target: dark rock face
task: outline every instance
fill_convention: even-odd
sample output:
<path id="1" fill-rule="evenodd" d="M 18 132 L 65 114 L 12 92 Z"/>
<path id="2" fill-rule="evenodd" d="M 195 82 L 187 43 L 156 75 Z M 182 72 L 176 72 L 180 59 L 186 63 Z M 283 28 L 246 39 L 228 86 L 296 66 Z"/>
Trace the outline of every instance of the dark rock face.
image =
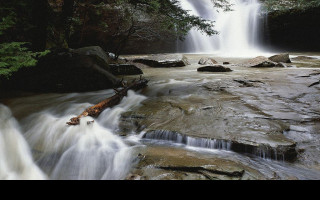
<path id="1" fill-rule="evenodd" d="M 291 61 L 289 55 L 290 54 L 284 53 L 286 54 L 281 54 L 270 57 L 269 56 L 269 60 L 273 61 L 274 62 L 281 63 L 279 62 L 284 63 L 291 63 Z"/>
<path id="2" fill-rule="evenodd" d="M 253 59 L 251 59 L 244 63 L 243 65 L 247 67 L 261 68 L 268 67 L 274 67 L 278 64 L 274 62 L 265 57 L 261 56 L 260 56 L 258 57 L 257 57 Z"/>
<path id="3" fill-rule="evenodd" d="M 109 66 L 112 73 L 112 74 L 117 75 L 139 75 L 143 74 L 143 71 L 139 68 L 134 65 L 126 64 L 110 64 Z"/>
<path id="4" fill-rule="evenodd" d="M 198 68 L 198 70 L 196 71 L 201 72 L 229 72 L 233 71 L 229 68 L 224 67 L 220 65 L 216 65 L 214 66 L 207 66 Z"/>
<path id="5" fill-rule="evenodd" d="M 265 46 L 269 44 L 270 48 L 294 51 L 318 51 L 320 48 L 320 26 L 318 25 L 320 20 L 320 6 L 315 8 L 311 8 L 304 10 L 290 10 L 283 12 L 276 11 L 269 13 L 267 20 L 265 20 L 265 26 L 264 36 Z"/>
<path id="6" fill-rule="evenodd" d="M 16 73 L 8 83 L 6 88 L 18 90 L 37 92 L 80 92 L 105 89 L 116 87 L 120 84 L 120 80 L 115 77 L 110 71 L 109 64 L 109 58 L 100 47 L 87 47 L 70 51 L 69 49 L 52 52 L 46 56 L 40 59 L 36 67 L 29 68 L 25 68 Z"/>
<path id="7" fill-rule="evenodd" d="M 143 58 L 133 60 L 133 62 L 137 63 L 141 63 L 147 65 L 151 67 L 158 68 L 163 68 L 180 67 L 184 67 L 190 64 L 188 60 L 185 56 L 181 55 L 154 55 L 156 56 L 151 56 Z"/>
<path id="8" fill-rule="evenodd" d="M 198 64 L 203 65 L 212 65 L 217 64 L 219 63 L 215 60 L 211 58 L 201 58 L 199 62 L 198 63 Z"/>

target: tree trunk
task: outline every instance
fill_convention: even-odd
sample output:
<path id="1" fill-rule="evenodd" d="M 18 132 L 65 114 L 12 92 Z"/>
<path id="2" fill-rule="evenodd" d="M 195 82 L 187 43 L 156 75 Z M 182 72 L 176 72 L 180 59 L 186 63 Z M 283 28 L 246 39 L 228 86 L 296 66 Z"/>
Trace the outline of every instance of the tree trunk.
<path id="1" fill-rule="evenodd" d="M 61 23 L 63 24 L 64 28 L 64 33 L 66 42 L 69 43 L 71 28 L 71 19 L 73 16 L 74 9 L 74 5 L 75 1 L 73 0 L 64 0 L 64 3 L 62 9 Z"/>
<path id="2" fill-rule="evenodd" d="M 104 110 L 108 108 L 113 107 L 120 103 L 122 99 L 126 96 L 129 90 L 134 90 L 136 91 L 144 88 L 147 87 L 148 81 L 148 80 L 139 78 L 141 79 L 137 81 L 133 81 L 133 82 L 130 86 L 126 87 L 120 91 L 116 90 L 116 95 L 113 96 L 85 110 L 82 114 L 77 117 L 71 119 L 70 122 L 67 122 L 68 125 L 73 125 L 71 126 L 79 125 L 80 123 L 80 119 L 84 117 L 90 116 L 91 117 L 98 117 Z"/>
<path id="3" fill-rule="evenodd" d="M 48 18 L 49 20 L 48 14 L 49 6 L 47 0 L 33 0 L 32 16 L 32 20 L 34 24 L 33 36 L 32 40 L 33 50 L 38 51 L 44 51 L 46 48 L 47 36 Z"/>

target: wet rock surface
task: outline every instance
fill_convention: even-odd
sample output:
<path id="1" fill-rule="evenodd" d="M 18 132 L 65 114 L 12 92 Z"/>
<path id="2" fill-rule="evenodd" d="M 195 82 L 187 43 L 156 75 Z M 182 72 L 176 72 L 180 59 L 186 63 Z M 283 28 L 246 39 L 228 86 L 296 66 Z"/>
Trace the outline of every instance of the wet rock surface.
<path id="1" fill-rule="evenodd" d="M 151 67 L 160 68 L 182 67 L 184 67 L 190 64 L 187 58 L 183 55 L 174 55 L 170 54 L 172 55 L 159 55 L 147 56 L 133 60 L 134 63 L 141 63 Z"/>
<path id="2" fill-rule="evenodd" d="M 255 68 L 262 68 L 273 67 L 277 65 L 277 63 L 272 61 L 269 59 L 265 57 L 261 56 L 249 60 L 244 63 L 243 62 L 243 66 Z"/>
<path id="3" fill-rule="evenodd" d="M 198 63 L 200 65 L 211 65 L 218 64 L 218 62 L 212 58 L 204 57 L 200 59 Z"/>
<path id="4" fill-rule="evenodd" d="M 251 180 L 268 179 L 264 175 L 253 169 L 238 162 L 225 159 L 208 155 L 204 156 L 199 153 L 182 149 L 171 147 L 152 146 L 147 148 L 140 156 L 140 162 L 126 179 L 131 180 Z"/>
<path id="5" fill-rule="evenodd" d="M 185 145 L 194 144 L 199 147 L 227 150 L 280 161 L 284 160 L 296 163 L 305 162 L 306 156 L 310 159 L 310 155 L 315 162 L 311 166 L 317 168 L 319 165 L 317 160 L 320 156 L 313 147 L 305 151 L 300 151 L 300 148 L 304 149 L 303 145 L 287 135 L 295 132 L 291 130 L 293 126 L 304 127 L 312 127 L 313 132 L 312 137 L 317 137 L 317 129 L 320 110 L 317 106 L 319 95 L 319 86 L 307 87 L 318 80 L 318 70 L 312 68 L 308 69 L 290 68 L 248 68 L 242 65 L 248 59 L 229 59 L 233 63 L 239 63 L 239 65 L 230 65 L 236 71 L 230 74 L 218 75 L 203 73 L 193 74 L 192 71 L 196 71 L 199 65 L 192 65 L 184 70 L 174 70 L 174 74 L 169 71 L 162 75 L 160 71 L 147 70 L 145 75 L 155 78 L 154 83 L 144 94 L 151 97 L 143 103 L 141 107 L 124 114 L 122 120 L 135 124 L 135 128 L 146 131 L 149 139 L 172 141 Z M 189 60 L 193 63 L 198 63 L 197 57 L 188 56 Z M 183 138 L 190 138 L 189 143 L 184 139 L 177 139 L 179 135 Z M 163 78 L 153 76 L 154 72 Z M 224 60 L 214 58 L 219 62 Z"/>
<path id="6" fill-rule="evenodd" d="M 281 54 L 270 57 L 269 56 L 269 60 L 270 60 L 277 63 L 291 63 L 291 61 L 288 53 L 284 53 L 286 54 Z"/>
<path id="7" fill-rule="evenodd" d="M 209 66 L 201 67 L 196 70 L 199 72 L 229 72 L 233 71 L 229 68 L 219 65 L 215 65 L 213 66 Z"/>

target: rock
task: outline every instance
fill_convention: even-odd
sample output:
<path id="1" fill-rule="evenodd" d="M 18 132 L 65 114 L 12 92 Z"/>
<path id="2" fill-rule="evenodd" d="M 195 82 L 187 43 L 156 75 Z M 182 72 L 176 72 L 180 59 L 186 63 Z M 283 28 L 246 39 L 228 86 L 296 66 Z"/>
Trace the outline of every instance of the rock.
<path id="1" fill-rule="evenodd" d="M 193 97 L 189 99 L 178 100 L 174 97 L 165 97 L 154 99 L 150 99 L 143 102 L 142 106 L 127 113 L 122 114 L 122 120 L 131 121 L 132 125 L 132 130 L 144 126 L 145 138 L 157 140 L 167 140 L 171 142 L 185 144 L 196 147 L 230 150 L 236 152 L 253 154 L 257 156 L 281 160 L 293 161 L 297 157 L 297 153 L 295 149 L 296 143 L 283 135 L 283 131 L 288 129 L 288 126 L 280 120 L 271 120 L 263 118 L 243 117 L 244 116 L 255 116 L 259 115 L 255 107 L 253 110 L 233 95 L 224 93 L 224 100 L 215 105 L 211 102 L 217 97 Z M 210 109 L 202 110 L 206 106 L 211 106 Z M 130 116 L 144 116 L 137 118 L 130 118 Z M 230 117 L 235 115 L 234 111 L 238 117 Z M 229 114 L 232 107 L 233 113 Z M 189 90 L 193 89 L 188 85 Z M 196 104 L 193 102 L 202 102 Z"/>
<path id="2" fill-rule="evenodd" d="M 111 73 L 115 75 L 139 75 L 143 74 L 143 71 L 139 68 L 134 65 L 128 64 L 111 64 L 109 65 Z"/>
<path id="3" fill-rule="evenodd" d="M 273 61 L 274 62 L 281 63 L 279 62 L 284 63 L 291 63 L 291 61 L 289 55 L 290 54 L 284 53 L 286 54 L 281 54 L 270 57 L 269 60 Z"/>
<path id="4" fill-rule="evenodd" d="M 273 67 L 277 65 L 278 64 L 274 62 L 265 57 L 261 56 L 260 56 L 258 57 L 257 57 L 253 59 L 251 59 L 244 63 L 243 65 L 247 67 L 259 68 L 268 67 Z"/>
<path id="5" fill-rule="evenodd" d="M 298 56 L 294 58 L 291 59 L 295 61 L 309 60 L 315 60 L 316 58 L 305 56 Z"/>
<path id="6" fill-rule="evenodd" d="M 229 65 L 231 63 L 229 62 L 223 62 L 223 65 Z"/>
<path id="7" fill-rule="evenodd" d="M 133 60 L 133 62 L 137 63 L 141 63 L 147 65 L 151 67 L 160 68 L 182 67 L 184 67 L 190 64 L 188 60 L 185 56 L 181 55 L 155 55 L 151 56 L 148 56 L 146 57 Z"/>
<path id="8" fill-rule="evenodd" d="M 202 154 L 192 151 L 170 147 L 154 146 L 156 147 L 147 147 L 140 160 L 137 167 L 136 166 L 126 180 L 134 180 L 143 177 L 144 180 L 221 180 L 245 180 L 250 179 L 254 180 L 267 179 L 264 175 L 258 171 L 253 169 L 249 166 L 243 165 L 242 163 L 222 158 L 220 158 L 210 155 L 203 156 Z"/>
<path id="9" fill-rule="evenodd" d="M 203 65 L 212 65 L 217 64 L 219 63 L 215 60 L 211 58 L 201 58 L 199 62 L 198 63 L 198 64 Z"/>
<path id="10" fill-rule="evenodd" d="M 227 68 L 223 66 L 219 65 L 214 65 L 216 66 L 207 66 L 198 68 L 198 70 L 196 71 L 201 72 L 229 72 L 233 71 L 229 68 Z"/>
<path id="11" fill-rule="evenodd" d="M 24 68 L 16 73 L 10 81 L 11 89 L 16 89 L 37 92 L 80 92 L 107 89 L 117 87 L 120 85 L 120 80 L 113 75 L 110 71 L 110 68 L 108 63 L 110 59 L 104 51 L 99 47 L 93 46 L 95 47 L 88 47 L 72 50 L 73 49 L 56 50 L 41 58 L 36 67 L 30 68 Z"/>
<path id="12" fill-rule="evenodd" d="M 288 67 L 285 63 L 281 62 L 280 62 L 274 67 L 284 68 L 288 68 Z"/>
<path id="13" fill-rule="evenodd" d="M 104 51 L 101 47 L 97 46 L 92 46 L 88 47 L 85 47 L 77 49 L 71 50 L 70 49 L 70 53 L 75 54 L 81 56 L 88 56 L 95 57 L 101 59 L 106 63 L 110 63 L 113 58 L 112 55 L 112 53 L 108 53 L 108 54 L 105 52 Z"/>

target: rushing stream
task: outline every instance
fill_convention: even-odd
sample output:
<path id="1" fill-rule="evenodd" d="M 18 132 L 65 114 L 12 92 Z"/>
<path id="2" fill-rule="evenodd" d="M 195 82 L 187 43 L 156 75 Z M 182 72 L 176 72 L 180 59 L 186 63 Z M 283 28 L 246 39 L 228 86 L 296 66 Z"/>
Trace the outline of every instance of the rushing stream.
<path id="1" fill-rule="evenodd" d="M 14 102 L 15 109 L 27 116 L 22 119 L 20 126 L 13 117 L 9 109 L 1 104 L 0 111 L 1 118 L 0 125 L 1 135 L 0 139 L 1 145 L 1 164 L 0 173 L 1 179 L 42 179 L 46 177 L 33 163 L 28 143 L 35 157 L 36 162 L 51 179 L 124 179 L 131 167 L 132 159 L 132 148 L 125 144 L 123 140 L 113 132 L 117 129 L 120 115 L 132 107 L 137 105 L 146 98 L 130 91 L 128 96 L 115 108 L 104 111 L 93 125 L 88 126 L 86 121 L 93 121 L 89 118 L 82 121 L 80 126 L 68 127 L 65 123 L 72 117 L 72 113 L 76 113 L 91 105 L 85 102 L 90 102 L 93 98 L 111 95 L 113 91 L 103 91 L 98 93 L 82 94 L 56 95 L 41 95 L 30 98 L 30 97 L 23 98 Z M 42 109 L 34 112 L 33 109 Z"/>

